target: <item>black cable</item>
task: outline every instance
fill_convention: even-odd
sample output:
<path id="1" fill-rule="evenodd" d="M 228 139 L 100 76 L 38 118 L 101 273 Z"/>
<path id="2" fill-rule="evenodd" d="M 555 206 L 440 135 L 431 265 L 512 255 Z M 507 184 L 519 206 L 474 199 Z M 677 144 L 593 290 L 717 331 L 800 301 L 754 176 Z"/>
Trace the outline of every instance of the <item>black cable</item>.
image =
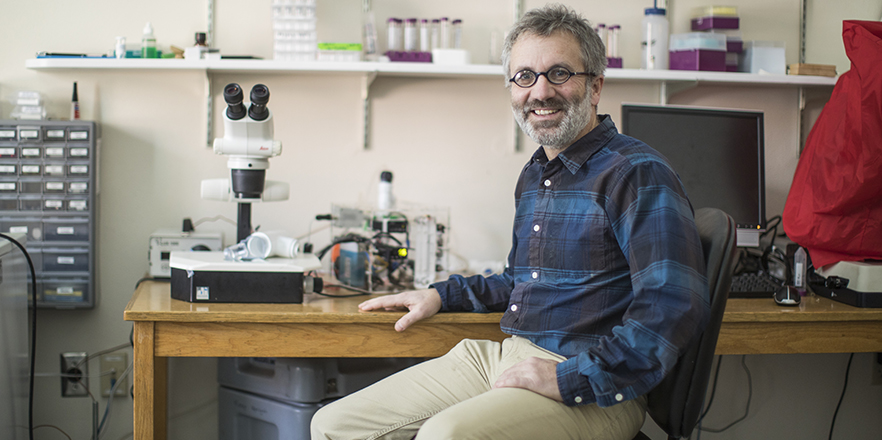
<path id="1" fill-rule="evenodd" d="M 140 285 L 140 284 L 146 281 L 150 281 L 163 282 L 170 283 L 170 278 L 159 278 L 149 277 L 145 277 L 138 280 L 135 287 L 135 291 Z"/>
<path id="2" fill-rule="evenodd" d="M 0 236 L 13 244 L 21 250 L 27 260 L 31 277 L 32 304 L 31 339 L 30 372 L 29 387 L 29 399 L 28 418 L 29 436 L 30 440 L 34 439 L 33 409 L 34 403 L 34 387 L 35 365 L 36 343 L 36 314 L 37 304 L 36 279 L 33 261 L 23 245 L 16 240 L 6 234 L 0 233 Z"/>
<path id="3" fill-rule="evenodd" d="M 699 419 L 699 423 L 706 416 L 710 409 L 712 405 L 715 395 L 718 383 L 718 378 L 721 367 L 722 359 L 722 355 L 717 355 L 717 364 L 714 375 L 713 382 L 711 390 L 711 395 L 706 405 L 705 410 L 701 414 Z"/>
<path id="4" fill-rule="evenodd" d="M 837 405 L 832 418 L 830 431 L 828 436 L 828 440 L 832 440 L 832 437 L 837 416 L 844 397 L 846 392 L 847 387 L 850 368 L 854 355 L 854 353 L 851 353 L 846 367 L 845 377 L 842 391 Z"/>
<path id="5" fill-rule="evenodd" d="M 746 355 L 742 355 L 741 364 L 747 376 L 748 384 L 748 394 L 747 403 L 745 409 L 744 415 L 722 428 L 717 429 L 711 428 L 701 428 L 701 430 L 714 433 L 720 433 L 728 429 L 738 423 L 744 420 L 748 416 L 752 397 L 752 378 L 749 369 L 746 364 Z"/>

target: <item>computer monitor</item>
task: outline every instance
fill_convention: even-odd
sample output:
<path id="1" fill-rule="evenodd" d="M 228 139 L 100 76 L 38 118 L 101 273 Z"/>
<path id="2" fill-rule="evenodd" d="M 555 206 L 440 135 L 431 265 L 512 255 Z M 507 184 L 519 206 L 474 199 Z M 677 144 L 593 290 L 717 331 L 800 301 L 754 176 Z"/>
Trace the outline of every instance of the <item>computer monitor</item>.
<path id="1" fill-rule="evenodd" d="M 694 209 L 705 207 L 716 207 L 728 213 L 737 223 L 738 246 L 758 246 L 760 233 L 765 229 L 764 137 L 763 112 L 686 106 L 622 104 L 622 133 L 641 140 L 667 157 L 679 175 Z"/>

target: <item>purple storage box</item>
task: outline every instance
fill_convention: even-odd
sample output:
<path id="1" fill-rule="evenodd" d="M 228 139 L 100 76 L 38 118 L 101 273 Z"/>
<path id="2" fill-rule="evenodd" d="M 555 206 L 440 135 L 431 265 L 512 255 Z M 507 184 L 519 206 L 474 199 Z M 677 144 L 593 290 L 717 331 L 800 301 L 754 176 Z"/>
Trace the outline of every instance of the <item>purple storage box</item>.
<path id="1" fill-rule="evenodd" d="M 616 58 L 618 57 L 614 58 L 607 58 L 607 67 L 612 68 L 622 68 L 623 66 L 623 62 L 622 58 Z"/>
<path id="2" fill-rule="evenodd" d="M 703 31 L 713 29 L 739 29 L 739 17 L 717 17 L 711 16 L 709 17 L 705 17 L 695 18 L 691 20 L 691 31 Z"/>
<path id="3" fill-rule="evenodd" d="M 743 53 L 743 44 L 742 40 L 738 40 L 732 39 L 727 38 L 726 45 L 727 43 L 727 52 L 739 53 Z"/>
<path id="4" fill-rule="evenodd" d="M 726 71 L 729 72 L 738 72 L 738 66 L 736 65 L 726 65 Z"/>
<path id="5" fill-rule="evenodd" d="M 726 71 L 726 52 L 713 50 L 694 49 L 696 50 L 674 51 L 669 51 L 669 70 L 675 70 L 712 71 Z"/>
<path id="6" fill-rule="evenodd" d="M 393 62 L 425 62 L 429 63 L 432 62 L 432 54 L 429 52 L 420 52 L 398 51 L 388 51 L 384 54 Z"/>

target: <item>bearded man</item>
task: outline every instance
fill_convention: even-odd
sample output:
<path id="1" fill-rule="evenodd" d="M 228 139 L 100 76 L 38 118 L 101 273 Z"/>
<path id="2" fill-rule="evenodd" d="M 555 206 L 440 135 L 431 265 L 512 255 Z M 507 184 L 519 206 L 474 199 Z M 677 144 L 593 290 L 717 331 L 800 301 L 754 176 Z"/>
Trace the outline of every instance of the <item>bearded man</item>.
<path id="1" fill-rule="evenodd" d="M 707 285 L 701 247 L 691 205 L 675 172 L 663 157 L 641 141 L 619 134 L 609 115 L 597 115 L 605 68 L 604 45 L 586 20 L 565 6 L 551 5 L 528 12 L 507 35 L 502 61 L 515 119 L 539 147 L 522 170 L 515 189 L 515 214 L 512 243 L 505 272 L 497 275 L 464 277 L 455 275 L 426 289 L 371 299 L 359 305 L 362 311 L 409 310 L 394 326 L 400 332 L 422 319 L 445 311 L 504 311 L 500 329 L 511 336 L 502 342 L 464 340 L 445 355 L 410 368 L 322 408 L 311 421 L 312 439 L 554 439 L 632 439 L 645 419 L 645 394 L 658 384 L 706 324 L 708 313 Z"/>

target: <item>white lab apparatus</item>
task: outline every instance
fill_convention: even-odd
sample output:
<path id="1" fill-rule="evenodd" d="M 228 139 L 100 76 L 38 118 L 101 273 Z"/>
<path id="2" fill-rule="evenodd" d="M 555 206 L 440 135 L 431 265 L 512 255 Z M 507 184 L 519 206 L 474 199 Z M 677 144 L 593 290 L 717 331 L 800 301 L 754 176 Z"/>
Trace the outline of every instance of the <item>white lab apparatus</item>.
<path id="1" fill-rule="evenodd" d="M 413 223 L 411 229 L 411 242 L 414 249 L 414 287 L 417 289 L 425 289 L 436 280 L 436 256 L 438 248 L 438 242 L 437 227 L 435 218 L 429 215 L 424 215 L 413 219 Z"/>
<path id="2" fill-rule="evenodd" d="M 641 69 L 652 70 L 664 70 L 668 69 L 668 51 L 669 25 L 666 16 L 666 10 L 654 7 L 644 9 L 645 15 L 642 21 L 641 46 Z"/>

